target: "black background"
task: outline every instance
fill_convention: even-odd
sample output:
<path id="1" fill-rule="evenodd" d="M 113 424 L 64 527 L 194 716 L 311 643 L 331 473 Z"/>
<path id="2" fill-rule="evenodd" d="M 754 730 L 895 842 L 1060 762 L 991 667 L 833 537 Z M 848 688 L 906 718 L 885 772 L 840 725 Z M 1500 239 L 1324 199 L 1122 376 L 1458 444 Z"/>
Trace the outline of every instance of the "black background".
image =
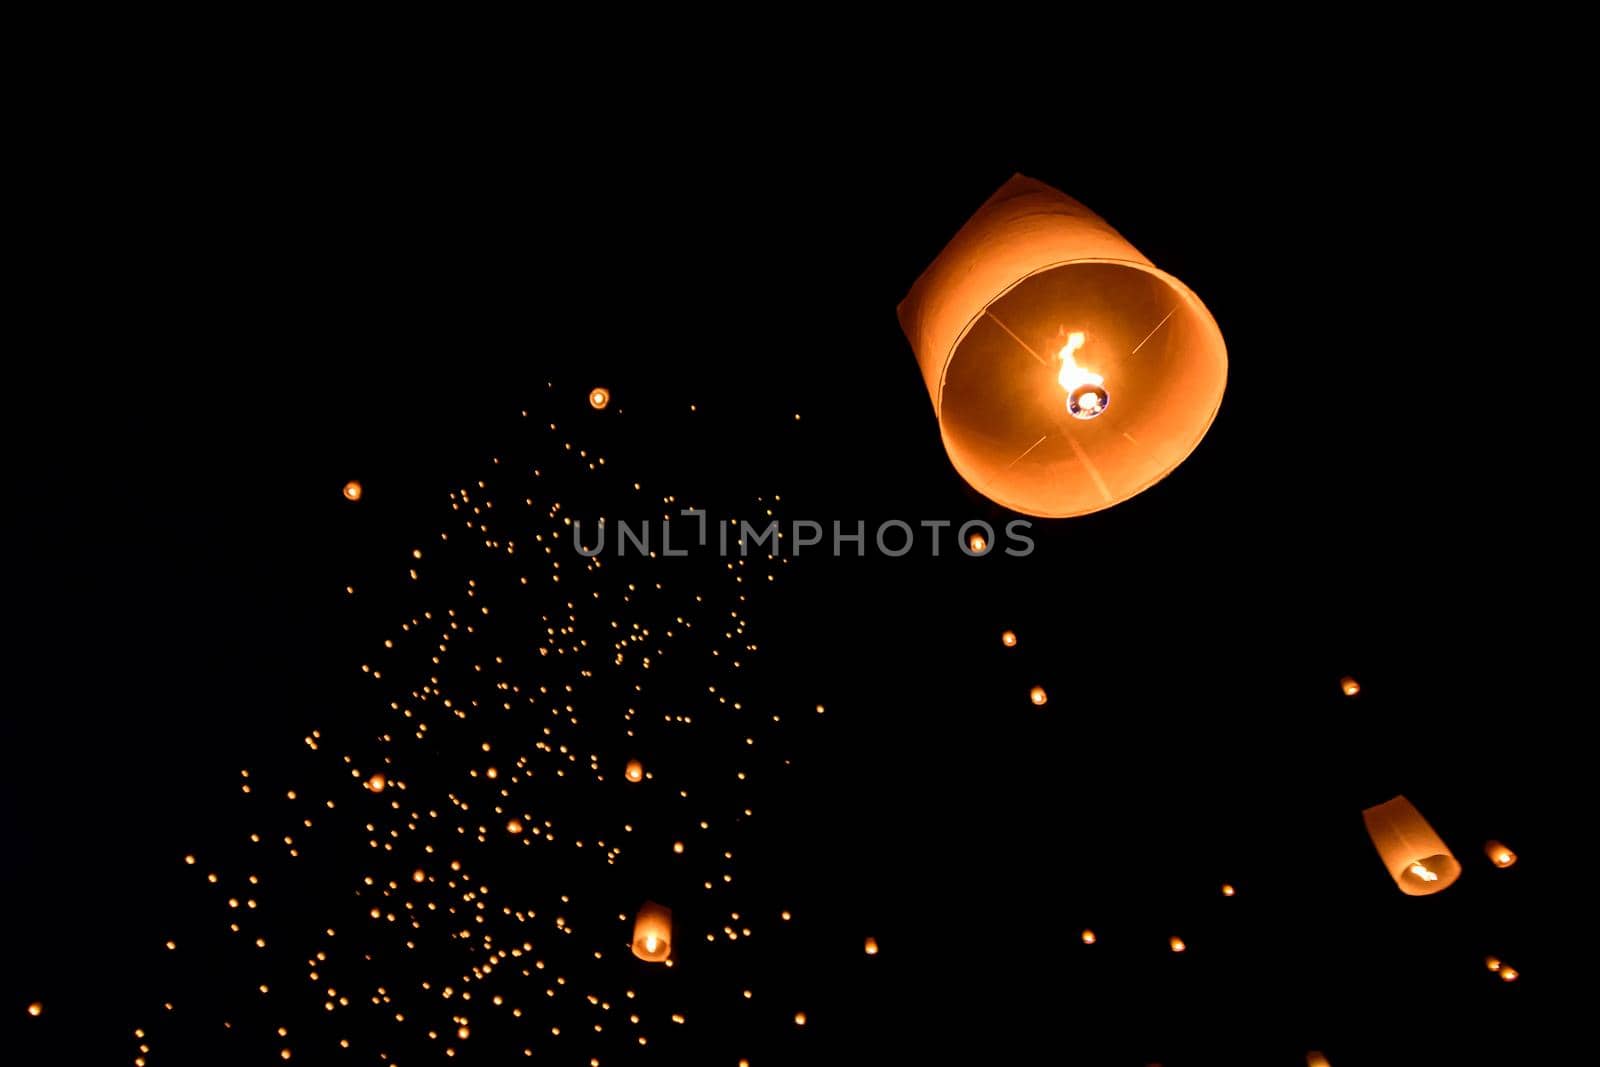
<path id="1" fill-rule="evenodd" d="M 379 594 L 352 615 L 343 586 L 392 587 L 411 543 L 438 527 L 446 495 L 501 449 L 538 454 L 522 409 L 581 425 L 620 469 L 698 500 L 727 503 L 777 491 L 790 518 L 1009 519 L 965 486 L 944 459 L 930 402 L 892 312 L 907 287 L 971 211 L 1016 170 L 1063 188 L 1205 299 L 1229 343 L 1229 392 L 1206 441 L 1166 482 L 1107 513 L 1035 526 L 1031 558 L 799 559 L 755 618 L 764 634 L 755 685 L 788 710 L 830 709 L 786 737 L 794 767 L 760 794 L 767 812 L 741 874 L 756 908 L 794 907 L 801 924 L 758 943 L 752 982 L 775 993 L 754 1015 L 641 1052 L 639 1062 L 918 1062 L 1295 1063 L 1319 1047 L 1338 1065 L 1489 1052 L 1542 1042 L 1556 953 L 1534 922 L 1565 896 L 1559 815 L 1575 768 L 1586 596 L 1563 465 L 1577 455 L 1559 410 L 1588 316 L 1565 267 L 1577 221 L 1566 128 L 1544 109 L 1462 97 L 1422 77 L 1262 104 L 1263 94 L 1098 122 L 953 114 L 925 126 L 846 107 L 715 121 L 669 106 L 594 121 L 258 93 L 219 103 L 184 85 L 135 105 L 108 93 L 33 132 L 20 360 L 8 391 L 10 621 L 5 747 L 6 1037 L 23 1062 L 127 1062 L 136 1025 L 156 1032 L 151 1062 L 277 1062 L 255 1024 L 319 1026 L 316 998 L 232 1009 L 255 972 L 224 944 L 226 917 L 177 858 L 230 851 L 252 824 L 237 771 L 290 782 L 315 774 L 299 740 L 313 727 L 379 710 L 349 670 L 403 607 Z M 1432 899 L 1401 896 L 1366 841 L 1359 810 L 1403 791 L 1429 816 L 1467 868 L 1458 885 Z M 303 865 L 285 928 L 355 906 L 337 850 Z M 511 1062 L 521 1039 L 486 1030 L 464 1062 Z M 428 1060 L 371 1022 L 374 1047 L 406 1064 Z M 586 423 L 585 390 L 598 383 L 622 410 Z M 1494 836 L 1523 857 L 1500 873 L 1481 854 Z M 1482 967 L 1490 952 L 1524 972 L 1508 986 Z M 306 1038 L 298 1062 L 342 1062 Z M 358 507 L 338 494 L 352 476 L 368 490 Z M 214 1051 L 229 1010 L 244 1032 Z M 588 1062 L 577 1041 L 551 1061 Z"/>

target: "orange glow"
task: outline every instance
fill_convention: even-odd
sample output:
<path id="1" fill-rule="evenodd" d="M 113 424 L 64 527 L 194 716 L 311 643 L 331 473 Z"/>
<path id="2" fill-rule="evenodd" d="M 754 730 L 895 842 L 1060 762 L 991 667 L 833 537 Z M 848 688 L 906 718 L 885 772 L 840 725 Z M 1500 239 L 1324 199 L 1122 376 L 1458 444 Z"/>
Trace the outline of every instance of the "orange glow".
<path id="1" fill-rule="evenodd" d="M 879 950 L 876 940 L 872 937 L 866 937 L 864 949 L 866 955 L 877 955 Z"/>
<path id="2" fill-rule="evenodd" d="M 636 916 L 632 945 L 632 951 L 637 958 L 649 962 L 667 961 L 671 951 L 672 910 L 653 902 L 646 902 Z"/>
<path id="3" fill-rule="evenodd" d="M 1501 968 L 1502 964 L 1498 957 L 1492 956 L 1486 956 L 1485 961 L 1486 967 L 1491 971 L 1498 972 Z"/>
<path id="4" fill-rule="evenodd" d="M 513 835 L 519 835 L 523 833 L 524 827 L 520 820 L 516 818 L 512 818 L 506 823 L 506 828 L 509 833 Z"/>
<path id="5" fill-rule="evenodd" d="M 1353 697 L 1358 695 L 1361 690 L 1360 684 L 1352 677 L 1346 676 L 1341 679 L 1340 684 L 1341 689 L 1344 695 L 1348 697 Z"/>
<path id="6" fill-rule="evenodd" d="M 1095 943 L 1097 939 L 1096 935 L 1092 929 L 1083 929 L 1081 936 L 1082 943 L 1086 945 L 1091 945 Z"/>
<path id="7" fill-rule="evenodd" d="M 797 1026 L 805 1026 L 807 1019 L 806 1012 L 801 1011 L 796 1013 L 794 1017 L 794 1021 Z"/>
<path id="8" fill-rule="evenodd" d="M 625 770 L 625 776 L 628 781 L 636 783 L 642 781 L 644 774 L 644 769 L 642 763 L 636 759 L 628 761 Z"/>
<path id="9" fill-rule="evenodd" d="M 1319 1051 L 1312 1051 L 1307 1053 L 1306 1061 L 1308 1067 L 1331 1067 L 1330 1062 L 1326 1056 Z"/>
<path id="10" fill-rule="evenodd" d="M 1005 647 L 1015 647 L 1018 642 L 1017 636 L 1013 631 L 1007 630 L 1002 633 L 1001 638 L 1002 642 Z"/>
<path id="11" fill-rule="evenodd" d="M 37 1017 L 41 1015 L 43 1010 L 42 1002 L 35 1001 L 27 1006 L 27 1012 L 30 1016 Z"/>
<path id="12" fill-rule="evenodd" d="M 980 534 L 975 532 L 969 536 L 968 541 L 969 550 L 973 553 L 981 553 L 985 552 L 988 546 L 987 540 Z"/>
<path id="13" fill-rule="evenodd" d="M 609 390 L 603 387 L 597 387 L 592 389 L 589 395 L 589 401 L 592 407 L 597 410 L 603 409 L 608 405 L 610 397 Z"/>
<path id="14" fill-rule="evenodd" d="M 1169 939 L 1169 945 L 1172 952 L 1179 953 L 1186 951 L 1186 944 L 1178 936 L 1174 936 Z"/>
<path id="15" fill-rule="evenodd" d="M 343 494 L 346 499 L 353 502 L 360 500 L 362 495 L 362 486 L 360 482 L 356 480 L 350 480 L 343 488 Z"/>
<path id="16" fill-rule="evenodd" d="M 1017 174 L 984 203 L 922 274 L 898 308 L 900 323 L 914 351 L 937 416 L 946 452 L 957 471 L 980 493 L 1014 510 L 1041 517 L 1069 517 L 1108 508 L 1151 487 L 1178 466 L 1202 440 L 1219 408 L 1228 375 L 1224 340 L 1208 310 L 1182 282 L 1157 268 L 1103 221 L 1056 189 Z"/>
<path id="17" fill-rule="evenodd" d="M 1037 706 L 1043 706 L 1047 701 L 1048 697 L 1042 686 L 1034 686 L 1030 691 L 1030 699 L 1033 704 Z"/>
<path id="18" fill-rule="evenodd" d="M 1225 883 L 1221 887 L 1222 896 L 1231 897 L 1235 895 L 1235 889 L 1233 885 Z"/>
<path id="19" fill-rule="evenodd" d="M 1429 895 L 1449 887 L 1461 873 L 1460 865 L 1443 841 L 1412 804 L 1402 795 L 1362 812 L 1369 835 L 1385 866 L 1401 891 L 1409 895 Z"/>
<path id="20" fill-rule="evenodd" d="M 1499 975 L 1502 981 L 1509 982 L 1516 981 L 1520 973 L 1513 968 L 1508 966 L 1502 966 L 1499 970 Z"/>
<path id="21" fill-rule="evenodd" d="M 684 851 L 684 846 L 683 842 L 679 841 L 673 843 L 673 852 L 676 854 L 682 854 Z"/>
<path id="22" fill-rule="evenodd" d="M 1517 860 L 1516 854 L 1498 841 L 1490 840 L 1484 846 L 1486 854 L 1495 867 L 1504 868 L 1512 866 Z"/>
<path id="23" fill-rule="evenodd" d="M 387 785 L 386 777 L 382 773 L 378 773 L 371 776 L 366 783 L 367 787 L 371 792 L 378 793 L 383 792 Z"/>
<path id="24" fill-rule="evenodd" d="M 426 874 L 424 870 L 420 868 L 413 871 L 412 878 L 415 883 L 423 883 L 426 879 Z"/>

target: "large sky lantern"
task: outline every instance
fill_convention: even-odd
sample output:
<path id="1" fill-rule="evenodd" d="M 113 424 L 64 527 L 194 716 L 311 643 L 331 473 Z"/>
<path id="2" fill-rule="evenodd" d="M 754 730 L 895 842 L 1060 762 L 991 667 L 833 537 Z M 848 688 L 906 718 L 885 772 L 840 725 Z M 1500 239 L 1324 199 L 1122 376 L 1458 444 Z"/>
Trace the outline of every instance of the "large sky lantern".
<path id="1" fill-rule="evenodd" d="M 1414 896 L 1430 895 L 1449 887 L 1461 874 L 1461 866 L 1447 846 L 1421 814 L 1403 795 L 1364 810 L 1362 814 L 1370 837 L 1386 868 L 1402 892 Z"/>
<path id="2" fill-rule="evenodd" d="M 670 956 L 672 917 L 671 909 L 656 903 L 648 901 L 641 906 L 636 919 L 631 950 L 637 958 L 649 962 L 664 962 Z"/>
<path id="3" fill-rule="evenodd" d="M 1227 361 L 1222 334 L 1205 306 L 1182 282 L 1159 269 L 1100 218 L 1058 190 L 1016 174 L 979 208 L 917 281 L 897 311 L 932 398 L 947 453 L 960 475 L 984 496 L 1024 514 L 1053 518 L 1087 514 L 1127 500 L 1166 476 L 1196 448 L 1217 413 L 1226 383 Z"/>

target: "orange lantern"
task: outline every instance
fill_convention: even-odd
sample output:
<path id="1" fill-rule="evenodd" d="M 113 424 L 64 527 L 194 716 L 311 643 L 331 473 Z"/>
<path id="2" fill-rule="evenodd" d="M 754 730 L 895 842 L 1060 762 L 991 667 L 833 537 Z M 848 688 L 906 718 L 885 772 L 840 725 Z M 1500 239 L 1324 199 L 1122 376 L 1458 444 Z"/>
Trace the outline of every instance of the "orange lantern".
<path id="1" fill-rule="evenodd" d="M 1181 953 L 1186 951 L 1186 945 L 1181 938 L 1175 936 L 1169 937 L 1169 946 L 1171 951 L 1175 953 Z"/>
<path id="2" fill-rule="evenodd" d="M 671 909 L 648 900 L 640 909 L 636 917 L 632 946 L 632 951 L 637 958 L 650 962 L 661 962 L 669 959 L 671 944 Z"/>
<path id="3" fill-rule="evenodd" d="M 1083 929 L 1081 936 L 1082 942 L 1086 945 L 1091 945 L 1095 943 L 1097 939 L 1093 929 Z"/>
<path id="4" fill-rule="evenodd" d="M 1321 1051 L 1312 1051 L 1307 1053 L 1306 1059 L 1307 1067 L 1331 1067 L 1330 1062 L 1326 1056 Z"/>
<path id="5" fill-rule="evenodd" d="M 1505 868 L 1513 865 L 1517 860 L 1516 854 L 1498 841 L 1490 840 L 1484 846 L 1486 854 L 1496 868 Z"/>
<path id="6" fill-rule="evenodd" d="M 1043 706 L 1047 701 L 1047 694 L 1043 687 L 1039 686 L 1034 686 L 1030 691 L 1030 699 L 1033 704 L 1037 706 Z"/>
<path id="7" fill-rule="evenodd" d="M 864 949 L 866 955 L 874 955 L 878 954 L 879 949 L 875 938 L 871 937 L 866 937 Z"/>
<path id="8" fill-rule="evenodd" d="M 346 499 L 354 502 L 360 500 L 362 495 L 362 486 L 360 482 L 356 480 L 351 480 L 343 487 L 343 494 Z"/>
<path id="9" fill-rule="evenodd" d="M 1017 646 L 1018 640 L 1016 635 L 1012 630 L 1007 630 L 1002 633 L 1001 638 L 1003 645 L 1008 648 Z"/>
<path id="10" fill-rule="evenodd" d="M 1341 679 L 1340 684 L 1341 689 L 1344 695 L 1348 697 L 1356 697 L 1360 692 L 1361 688 L 1357 680 L 1350 676 L 1346 676 Z"/>
<path id="11" fill-rule="evenodd" d="M 608 405 L 610 397 L 609 390 L 603 387 L 597 387 L 592 389 L 589 395 L 589 401 L 592 407 L 597 410 L 602 410 Z"/>
<path id="12" fill-rule="evenodd" d="M 1150 487 L 1177 467 L 1197 446 L 1218 411 L 1226 381 L 1227 357 L 1221 332 L 1200 300 L 1177 279 L 1158 269 L 1101 219 L 1063 192 L 1016 174 L 979 208 L 917 281 L 897 310 L 934 404 L 947 454 L 959 473 L 981 494 L 1009 508 L 1040 517 L 1069 517 L 1110 507 Z"/>
<path id="13" fill-rule="evenodd" d="M 387 785 L 386 777 L 381 773 L 374 773 L 367 781 L 366 785 L 369 790 L 374 793 L 379 793 L 383 792 Z"/>
<path id="14" fill-rule="evenodd" d="M 628 781 L 636 783 L 642 781 L 644 774 L 644 769 L 640 760 L 632 759 L 627 762 L 625 769 L 625 776 Z"/>
<path id="15" fill-rule="evenodd" d="M 1414 806 L 1402 795 L 1364 811 L 1362 815 L 1370 837 L 1391 876 L 1406 895 L 1430 895 L 1448 887 L 1458 878 L 1462 867 L 1442 840 Z"/>

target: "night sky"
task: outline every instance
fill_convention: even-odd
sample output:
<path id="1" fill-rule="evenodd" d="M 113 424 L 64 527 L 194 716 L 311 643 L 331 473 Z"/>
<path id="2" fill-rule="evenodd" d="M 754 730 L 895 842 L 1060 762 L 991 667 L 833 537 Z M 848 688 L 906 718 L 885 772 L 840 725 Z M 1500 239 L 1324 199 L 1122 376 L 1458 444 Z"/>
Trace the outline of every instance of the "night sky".
<path id="1" fill-rule="evenodd" d="M 142 123 L 108 100 L 73 134 L 80 154 L 38 155 L 39 243 L 21 291 L 31 372 L 7 390 L 9 630 L 1 794 L 6 908 L 2 1059 L 9 1063 L 316 1064 L 736 1064 L 905 1063 L 1301 1064 L 1317 1049 L 1334 1065 L 1535 1060 L 1559 953 L 1542 930 L 1573 852 L 1557 825 L 1575 769 L 1582 600 L 1560 466 L 1569 425 L 1535 410 L 1562 382 L 1526 368 L 1583 314 L 1550 263 L 1568 238 L 1563 165 L 1538 123 L 1341 98 L 1288 127 L 1235 106 L 1202 113 L 1164 137 L 928 134 L 870 118 L 701 131 L 659 112 L 608 129 L 543 118 L 496 123 L 301 107 L 288 123 L 264 100 L 213 113 L 200 102 Z M 1229 346 L 1228 392 L 1206 440 L 1166 481 L 1109 511 L 1032 525 L 1033 555 L 967 557 L 952 540 L 891 560 L 869 546 L 882 520 L 1010 521 L 952 470 L 895 304 L 961 223 L 1015 171 L 1077 197 L 1206 301 Z M 579 557 L 565 522 L 657 518 L 689 506 L 728 518 L 866 522 L 866 555 Z M 1414 801 L 1464 865 L 1460 881 L 1435 897 L 1401 895 L 1366 837 L 1361 810 L 1400 793 Z M 674 908 L 672 968 L 629 954 L 634 912 L 648 899 Z M 1520 857 L 1500 871 L 1483 854 L 1493 838 Z"/>

